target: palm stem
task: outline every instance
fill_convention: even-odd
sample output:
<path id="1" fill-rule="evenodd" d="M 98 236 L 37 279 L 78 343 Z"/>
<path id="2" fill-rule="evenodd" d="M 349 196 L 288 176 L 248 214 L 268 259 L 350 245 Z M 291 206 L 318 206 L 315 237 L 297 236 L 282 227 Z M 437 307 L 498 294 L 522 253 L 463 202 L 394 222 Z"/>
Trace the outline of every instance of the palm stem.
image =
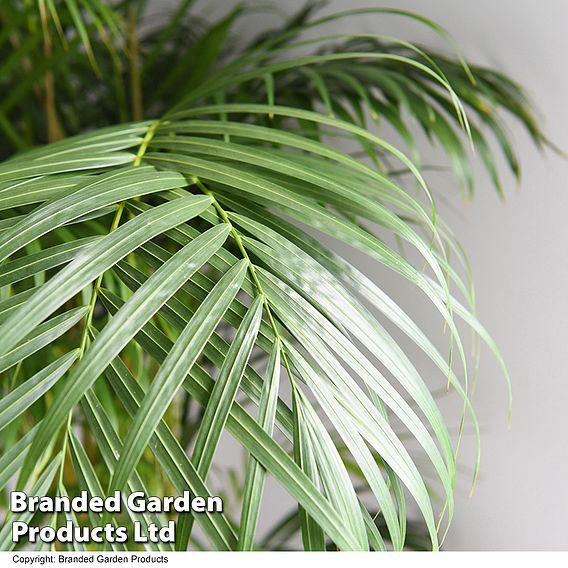
<path id="1" fill-rule="evenodd" d="M 144 116 L 142 90 L 140 69 L 139 48 L 139 44 L 137 28 L 137 11 L 135 6 L 130 5 L 128 11 L 127 30 L 128 28 L 128 41 L 129 61 L 132 116 L 133 120 L 142 120 Z"/>

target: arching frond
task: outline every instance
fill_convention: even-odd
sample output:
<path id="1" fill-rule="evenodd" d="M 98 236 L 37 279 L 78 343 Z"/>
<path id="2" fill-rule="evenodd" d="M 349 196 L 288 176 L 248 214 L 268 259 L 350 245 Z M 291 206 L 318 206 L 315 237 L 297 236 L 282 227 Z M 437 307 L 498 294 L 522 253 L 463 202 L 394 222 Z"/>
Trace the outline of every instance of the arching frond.
<path id="1" fill-rule="evenodd" d="M 413 130 L 413 122 L 444 150 L 466 195 L 473 191 L 469 146 L 475 145 L 499 193 L 504 194 L 488 135 L 495 137 L 516 176 L 520 167 L 502 124 L 501 110 L 511 111 L 525 126 L 537 145 L 546 145 L 521 89 L 505 76 L 380 35 L 302 37 L 302 32 L 328 24 L 334 16 L 314 19 L 312 7 L 301 11 L 281 28 L 235 49 L 229 39 L 234 22 L 248 13 L 240 7 L 198 34 L 184 35 L 187 0 L 157 29 L 144 30 L 144 4 L 39 0 L 39 12 L 9 1 L 0 11 L 7 28 L 0 34 L 1 76 L 0 125 L 6 135 L 0 151 L 7 158 L 0 166 L 0 448 L 0 486 L 32 487 L 33 493 L 70 495 L 83 489 L 96 496 L 121 491 L 213 493 L 211 471 L 224 431 L 229 433 L 248 455 L 240 512 L 179 516 L 175 549 L 196 548 L 194 519 L 211 549 L 250 550 L 262 546 L 257 530 L 266 475 L 273 477 L 300 507 L 284 526 L 300 531 L 305 549 L 382 550 L 424 542 L 409 532 L 408 504 L 416 505 L 432 549 L 437 549 L 453 516 L 457 450 L 466 419 L 478 425 L 469 397 L 473 368 L 465 349 L 467 332 L 479 336 L 503 364 L 495 344 L 476 318 L 467 260 L 449 228 L 440 219 Z M 428 305 L 447 335 L 445 348 L 425 333 L 396 292 L 369 276 L 383 272 Z M 456 407 L 463 417 L 455 438 L 431 390 L 448 384 L 457 395 Z M 24 40 L 20 32 L 30 18 L 39 18 L 43 31 Z M 93 515 L 75 521 L 91 525 L 118 522 L 116 517 Z M 10 549 L 9 515 L 0 534 L 0 549 Z M 411 16 L 447 37 L 435 24 L 415 15 L 384 9 L 383 14 Z M 129 519 L 164 524 L 165 517 L 148 513 Z M 64 42 L 45 44 L 50 27 L 59 29 Z M 403 146 L 388 140 L 382 122 L 399 134 Z M 429 361 L 424 368 L 415 348 Z M 277 539 L 284 527 L 265 540 Z"/>

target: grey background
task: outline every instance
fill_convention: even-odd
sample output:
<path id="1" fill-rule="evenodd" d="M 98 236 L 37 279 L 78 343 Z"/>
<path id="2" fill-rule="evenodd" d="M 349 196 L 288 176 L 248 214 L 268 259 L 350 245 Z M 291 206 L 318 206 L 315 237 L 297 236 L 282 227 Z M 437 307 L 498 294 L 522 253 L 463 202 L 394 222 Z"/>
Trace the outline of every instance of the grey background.
<path id="1" fill-rule="evenodd" d="M 554 155 L 541 156 L 517 125 L 510 125 L 523 168 L 523 179 L 519 188 L 510 176 L 502 176 L 508 200 L 501 204 L 485 175 L 477 168 L 477 192 L 473 202 L 466 204 L 459 199 L 454 178 L 448 175 L 432 180 L 436 192 L 450 198 L 457 211 L 445 209 L 444 218 L 450 223 L 468 253 L 474 270 L 479 316 L 497 342 L 507 362 L 514 384 L 514 417 L 511 431 L 506 427 L 506 393 L 498 368 L 487 351 L 483 353 L 479 383 L 474 399 L 483 430 L 481 476 L 473 498 L 469 498 L 469 474 L 460 476 L 457 491 L 456 515 L 444 549 L 449 550 L 525 550 L 568 549 L 568 446 L 566 439 L 568 404 L 568 222 L 568 162 Z M 568 75 L 565 61 L 568 45 L 568 3 L 564 0 L 477 0 L 473 2 L 452 0 L 400 1 L 347 0 L 331 2 L 330 10 L 376 5 L 410 9 L 429 17 L 446 27 L 457 39 L 469 61 L 496 67 L 523 84 L 534 102 L 547 133 L 561 147 L 568 150 Z M 377 16 L 349 20 L 334 26 L 334 31 L 387 33 L 434 47 L 442 45 L 430 30 L 400 18 Z M 271 484 L 262 524 L 283 514 L 284 496 Z M 203 14 L 222 13 L 232 2 L 200 2 Z M 266 13 L 242 25 L 242 31 L 266 24 L 273 17 Z M 473 461 L 466 442 L 462 458 L 466 471 Z M 280 7 L 289 11 L 302 4 L 293 0 L 280 1 Z"/>

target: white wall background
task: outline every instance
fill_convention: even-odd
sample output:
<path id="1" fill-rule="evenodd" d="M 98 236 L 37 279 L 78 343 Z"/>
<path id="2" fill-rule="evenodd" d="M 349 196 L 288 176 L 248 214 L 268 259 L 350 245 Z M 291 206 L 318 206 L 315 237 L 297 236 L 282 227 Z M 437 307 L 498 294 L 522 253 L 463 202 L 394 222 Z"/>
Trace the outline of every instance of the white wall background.
<path id="1" fill-rule="evenodd" d="M 474 270 L 480 317 L 497 342 L 507 362 L 514 384 L 514 416 L 512 430 L 507 431 L 505 392 L 499 371 L 487 352 L 482 360 L 480 383 L 474 398 L 483 430 L 481 479 L 472 499 L 466 479 L 459 483 L 455 519 L 445 546 L 446 550 L 519 550 L 568 549 L 568 346 L 568 161 L 551 154 L 543 158 L 520 129 L 512 123 L 512 130 L 523 169 L 523 182 L 518 189 L 510 177 L 503 176 L 508 201 L 502 205 L 484 174 L 478 176 L 477 194 L 471 205 L 454 198 L 460 214 L 449 212 L 445 215 L 469 254 Z M 568 150 L 568 68 L 565 63 L 568 50 L 568 2 L 564 0 L 431 0 L 427 1 L 409 0 L 335 0 L 327 10 L 379 5 L 415 10 L 443 25 L 456 37 L 469 61 L 493 66 L 523 83 L 539 111 L 547 134 L 561 147 Z M 403 19 L 378 17 L 355 19 L 333 28 L 342 32 L 383 32 L 432 46 L 442 45 L 430 31 Z M 436 190 L 448 196 L 458 195 L 453 177 L 438 178 Z M 230 2 L 201 1 L 203 14 L 225 11 Z M 292 10 L 302 4 L 294 0 L 280 1 L 281 8 Z M 262 16 L 254 21 L 255 30 L 265 21 Z M 275 505 L 276 494 L 268 503 Z"/>

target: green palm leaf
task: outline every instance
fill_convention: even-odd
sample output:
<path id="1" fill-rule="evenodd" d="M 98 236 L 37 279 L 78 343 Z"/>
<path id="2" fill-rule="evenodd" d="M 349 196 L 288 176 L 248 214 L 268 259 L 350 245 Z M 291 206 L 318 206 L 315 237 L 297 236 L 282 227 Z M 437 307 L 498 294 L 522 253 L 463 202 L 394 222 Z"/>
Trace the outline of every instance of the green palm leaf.
<path id="1" fill-rule="evenodd" d="M 265 481 L 266 473 L 258 461 L 252 457 L 248 463 L 243 501 L 243 509 L 241 515 L 238 548 L 243 551 L 254 549 L 255 533 L 257 527 Z M 276 342 L 271 353 L 267 366 L 265 380 L 259 406 L 259 412 L 258 421 L 268 435 L 272 435 L 276 414 L 280 376 L 280 343 Z"/>

